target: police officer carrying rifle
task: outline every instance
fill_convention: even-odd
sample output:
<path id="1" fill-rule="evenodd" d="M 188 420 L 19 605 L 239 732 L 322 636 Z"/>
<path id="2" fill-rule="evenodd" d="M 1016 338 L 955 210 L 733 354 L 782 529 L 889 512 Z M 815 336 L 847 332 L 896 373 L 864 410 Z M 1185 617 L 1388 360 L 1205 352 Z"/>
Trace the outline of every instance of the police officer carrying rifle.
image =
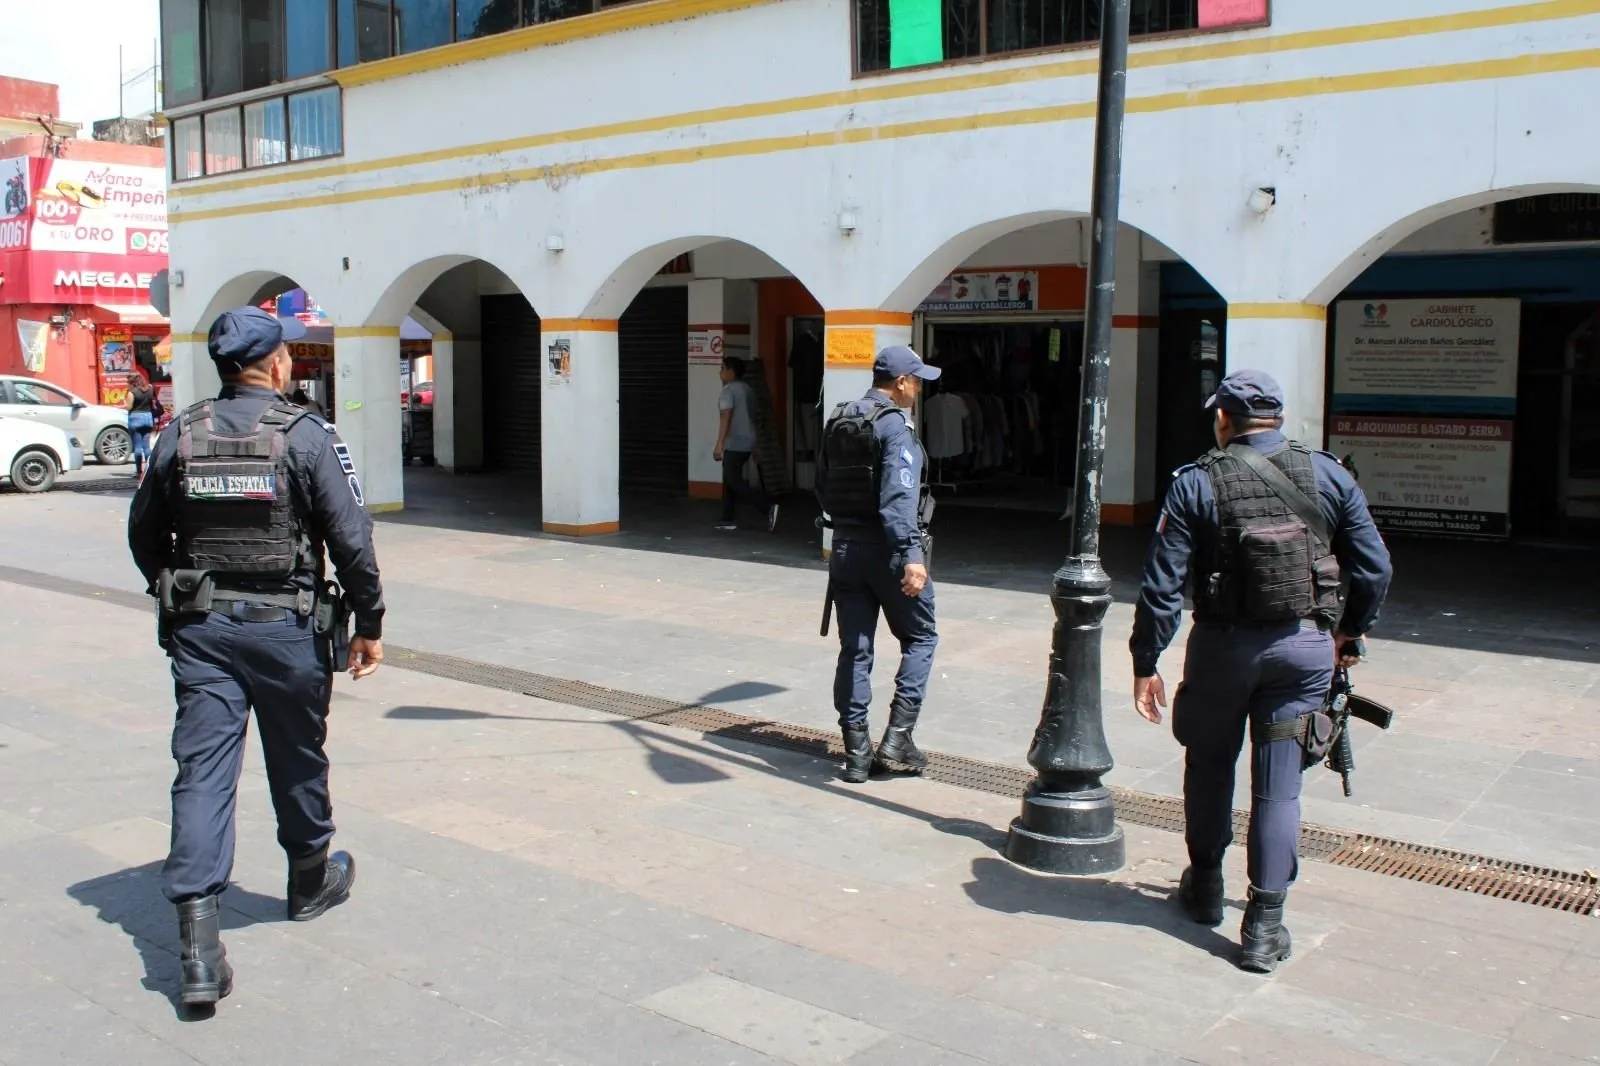
<path id="1" fill-rule="evenodd" d="M 287 917 L 310 921 L 349 897 L 355 865 L 348 853 L 328 854 L 333 828 L 324 743 L 334 669 L 347 667 L 358 680 L 376 670 L 381 660 L 382 595 L 369 518 L 348 448 L 329 423 L 282 398 L 293 377 L 285 342 L 305 335 L 302 325 L 247 306 L 221 314 L 209 331 L 208 346 L 224 383 L 218 396 L 183 411 L 162 434 L 129 514 L 129 548 L 161 607 L 160 640 L 171 659 L 178 706 L 171 747 L 179 769 L 172 787 L 172 848 L 162 871 L 162 891 L 177 907 L 182 946 L 180 1000 L 187 1006 L 213 1005 L 232 990 L 232 970 L 219 936 L 219 897 L 229 884 L 234 854 L 234 811 L 249 714 L 255 708 L 281 844 L 288 856 Z M 324 578 L 324 549 L 332 557 L 345 592 Z M 357 635 L 347 638 L 347 605 L 353 607 Z"/>
<path id="2" fill-rule="evenodd" d="M 1252 805 L 1248 847 L 1249 893 L 1241 930 L 1241 969 L 1268 974 L 1291 953 L 1291 937 L 1282 923 L 1287 890 L 1296 877 L 1302 767 L 1336 668 L 1359 662 L 1358 641 L 1376 621 L 1392 575 L 1389 556 L 1357 483 L 1333 456 L 1287 439 L 1281 431 L 1284 398 L 1279 384 L 1263 371 L 1242 370 L 1226 377 L 1206 405 L 1215 410 L 1216 449 L 1175 473 L 1145 565 L 1132 638 L 1135 710 L 1157 724 L 1167 697 L 1156 663 L 1177 629 L 1187 579 L 1195 607 L 1183 678 L 1172 700 L 1173 733 L 1185 750 L 1184 796 L 1189 864 L 1182 877 L 1177 898 L 1195 922 L 1215 926 L 1223 920 L 1223 855 L 1232 840 L 1231 816 L 1235 769 L 1248 723 L 1252 744 Z M 1341 576 L 1349 585 L 1341 610 Z"/>
<path id="3" fill-rule="evenodd" d="M 840 643 L 834 691 L 845 747 L 844 781 L 862 783 L 874 767 L 897 772 L 921 772 L 928 762 L 911 737 L 926 691 L 937 641 L 934 594 L 927 567 L 930 544 L 924 531 L 932 506 L 923 493 L 924 454 L 906 411 L 914 405 L 922 380 L 936 380 L 942 371 L 926 365 L 908 346 L 891 346 L 879 352 L 873 366 L 873 386 L 862 399 L 837 406 L 825 427 L 817 474 L 817 495 L 834 530 L 823 631 L 827 635 L 827 610 L 837 605 Z M 875 757 L 868 726 L 874 646 L 880 610 L 903 650 L 888 723 Z"/>

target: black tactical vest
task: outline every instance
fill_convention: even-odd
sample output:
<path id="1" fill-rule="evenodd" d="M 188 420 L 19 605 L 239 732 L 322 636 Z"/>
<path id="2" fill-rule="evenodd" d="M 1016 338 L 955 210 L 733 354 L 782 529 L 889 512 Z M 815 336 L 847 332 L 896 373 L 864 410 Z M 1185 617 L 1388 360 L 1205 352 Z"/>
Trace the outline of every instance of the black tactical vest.
<path id="1" fill-rule="evenodd" d="M 280 399 L 268 405 L 251 431 L 239 436 L 220 434 L 214 427 L 210 400 L 187 409 L 180 417 L 177 515 L 179 568 L 209 571 L 217 577 L 284 578 L 301 569 L 316 569 L 310 545 L 292 506 L 287 450 L 287 430 L 305 411 Z"/>
<path id="2" fill-rule="evenodd" d="M 860 406 L 867 401 L 852 401 L 837 406 L 823 431 L 823 451 L 828 464 L 823 489 L 823 508 L 831 518 L 866 519 L 878 517 L 880 510 L 880 481 L 882 465 L 882 447 L 875 433 L 874 425 L 879 418 L 898 409 L 891 404 L 878 404 L 868 407 Z"/>
<path id="3" fill-rule="evenodd" d="M 1317 617 L 1331 627 L 1338 619 L 1341 604 L 1339 564 L 1327 544 L 1275 490 L 1242 460 L 1222 450 L 1212 450 L 1196 464 L 1208 473 L 1217 505 L 1219 531 L 1209 559 L 1199 560 L 1193 590 L 1197 619 L 1215 624 L 1270 624 Z M 1319 498 L 1310 449 L 1291 441 L 1286 448 L 1265 458 L 1284 473 L 1314 506 Z"/>

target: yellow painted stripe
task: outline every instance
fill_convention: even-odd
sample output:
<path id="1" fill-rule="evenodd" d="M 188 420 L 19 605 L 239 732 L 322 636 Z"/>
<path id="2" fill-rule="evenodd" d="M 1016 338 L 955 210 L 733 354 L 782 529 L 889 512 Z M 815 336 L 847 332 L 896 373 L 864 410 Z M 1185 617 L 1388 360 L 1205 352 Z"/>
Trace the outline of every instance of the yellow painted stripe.
<path id="1" fill-rule="evenodd" d="M 334 335 L 336 339 L 346 338 L 397 338 L 401 335 L 398 327 L 380 327 L 335 327 Z"/>
<path id="2" fill-rule="evenodd" d="M 591 332 L 614 333 L 618 332 L 618 321 L 613 319 L 569 318 L 541 318 L 541 333 L 566 332 Z"/>
<path id="3" fill-rule="evenodd" d="M 345 86 L 363 85 L 483 59 L 492 58 L 573 41 L 607 35 L 771 3 L 776 0 L 657 0 L 610 8 L 593 14 L 552 22 L 346 68 L 330 73 L 329 77 Z"/>
<path id="4" fill-rule="evenodd" d="M 1288 319 L 1322 321 L 1326 321 L 1326 307 L 1321 305 L 1297 303 L 1236 303 L 1228 305 L 1227 314 L 1229 319 Z"/>
<path id="5" fill-rule="evenodd" d="M 375 503 L 366 505 L 370 514 L 381 514 L 396 513 L 401 511 L 405 508 L 403 502 L 392 502 L 388 503 Z"/>
<path id="6" fill-rule="evenodd" d="M 875 127 L 861 127 L 753 139 L 506 170 L 413 183 L 209 209 L 170 212 L 169 221 L 174 224 L 252 214 L 330 206 L 448 192 L 479 190 L 549 179 L 563 180 L 585 175 L 771 154 L 815 148 L 1000 128 L 1091 119 L 1095 108 L 1093 101 L 992 113 L 964 115 Z M 1501 79 L 1600 68 L 1600 48 L 1358 74 L 1317 77 L 1170 93 L 1128 99 L 1129 114 L 1269 102 L 1349 93 Z"/>
<path id="7" fill-rule="evenodd" d="M 825 324 L 827 328 L 846 327 L 881 326 L 900 327 L 912 325 L 913 316 L 909 313 L 905 313 L 876 310 L 836 310 L 825 312 Z"/>
<path id="8" fill-rule="evenodd" d="M 421 164 L 523 151 L 533 148 L 790 114 L 830 107 L 840 107 L 1084 76 L 1097 72 L 1097 59 L 1077 58 L 1027 66 L 947 76 L 872 82 L 855 88 L 778 100 L 725 106 L 657 117 L 616 122 L 331 166 L 294 166 L 247 178 L 179 184 L 176 210 L 181 211 L 181 201 L 227 191 L 338 177 Z M 1543 0 L 1539 2 L 1485 10 L 1278 35 L 1256 34 L 1232 40 L 1173 47 L 1137 46 L 1130 57 L 1131 68 L 1151 68 L 1373 42 L 1571 18 L 1600 13 L 1600 0 Z M 554 25 L 575 26 L 597 16 L 584 16 Z M 365 69 L 360 66 L 341 72 L 341 77 Z M 615 11 L 644 10 L 624 7 Z M 408 60 L 430 54 L 402 57 Z"/>
<path id="9" fill-rule="evenodd" d="M 173 343 L 186 343 L 207 344 L 209 339 L 207 334 L 195 333 L 173 333 L 169 336 Z"/>

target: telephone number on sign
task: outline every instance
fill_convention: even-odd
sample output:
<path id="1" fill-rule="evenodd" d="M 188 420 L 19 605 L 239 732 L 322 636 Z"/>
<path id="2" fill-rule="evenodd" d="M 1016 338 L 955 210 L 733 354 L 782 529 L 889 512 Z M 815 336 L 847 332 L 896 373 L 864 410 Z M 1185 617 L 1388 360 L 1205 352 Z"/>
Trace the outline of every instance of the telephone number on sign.
<path id="1" fill-rule="evenodd" d="M 128 234 L 128 253 L 133 254 L 154 254 L 165 255 L 168 251 L 168 233 L 164 230 L 131 230 Z"/>
<path id="2" fill-rule="evenodd" d="M 1464 507 L 1472 506 L 1471 495 L 1450 493 L 1436 494 L 1404 492 L 1398 493 L 1378 489 L 1373 494 L 1379 502 L 1387 504 L 1399 504 L 1425 507 L 1429 506 Z"/>

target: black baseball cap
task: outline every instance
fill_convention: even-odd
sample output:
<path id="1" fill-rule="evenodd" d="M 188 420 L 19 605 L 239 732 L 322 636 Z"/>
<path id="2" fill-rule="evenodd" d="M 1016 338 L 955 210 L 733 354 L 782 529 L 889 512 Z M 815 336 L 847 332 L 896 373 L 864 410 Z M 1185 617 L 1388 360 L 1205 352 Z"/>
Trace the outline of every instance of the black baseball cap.
<path id="1" fill-rule="evenodd" d="M 283 343 L 300 339 L 306 335 L 306 327 L 297 320 L 280 318 L 260 308 L 247 306 L 223 312 L 212 325 L 208 335 L 208 349 L 212 360 L 243 368 L 269 356 Z"/>
<path id="2" fill-rule="evenodd" d="M 873 366 L 874 376 L 880 378 L 898 378 L 906 376 L 915 376 L 925 380 L 936 380 L 942 375 L 942 369 L 928 365 L 921 360 L 911 348 L 901 345 L 885 347 L 877 353 Z"/>
<path id="3" fill-rule="evenodd" d="M 1239 370 L 1225 377 L 1205 405 L 1207 409 L 1218 408 L 1238 417 L 1261 419 L 1274 419 L 1282 416 L 1285 404 L 1283 390 L 1275 379 L 1262 370 Z"/>

